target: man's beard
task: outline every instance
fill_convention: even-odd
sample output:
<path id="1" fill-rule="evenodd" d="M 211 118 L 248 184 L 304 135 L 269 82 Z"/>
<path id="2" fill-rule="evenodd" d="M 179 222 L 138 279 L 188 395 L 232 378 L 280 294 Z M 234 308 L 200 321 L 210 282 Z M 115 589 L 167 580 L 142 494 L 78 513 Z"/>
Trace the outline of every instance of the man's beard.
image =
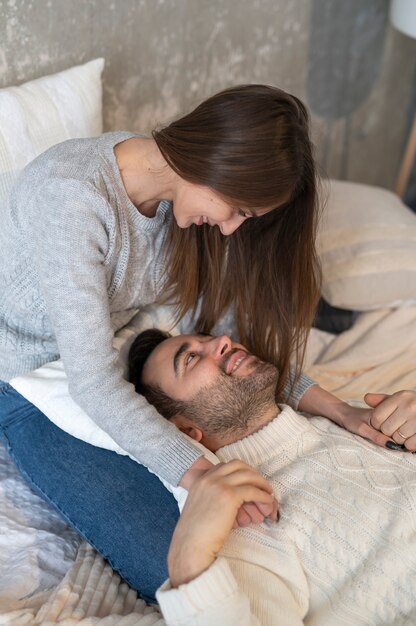
<path id="1" fill-rule="evenodd" d="M 230 376 L 221 370 L 215 383 L 202 388 L 194 399 L 186 402 L 183 413 L 186 417 L 200 426 L 207 435 L 233 433 L 244 435 L 247 430 L 252 427 L 265 411 L 275 404 L 275 389 L 278 375 L 275 366 L 256 359 L 252 363 L 253 372 L 245 377 Z"/>

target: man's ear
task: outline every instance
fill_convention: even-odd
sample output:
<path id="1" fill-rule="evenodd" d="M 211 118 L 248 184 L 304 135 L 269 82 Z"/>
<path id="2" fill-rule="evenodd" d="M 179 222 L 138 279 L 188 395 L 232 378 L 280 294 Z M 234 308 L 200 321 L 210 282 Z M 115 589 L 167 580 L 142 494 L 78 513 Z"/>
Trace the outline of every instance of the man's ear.
<path id="1" fill-rule="evenodd" d="M 173 416 L 169 421 L 175 424 L 178 429 L 182 432 L 198 442 L 202 439 L 203 435 L 203 431 L 199 427 L 182 415 Z"/>

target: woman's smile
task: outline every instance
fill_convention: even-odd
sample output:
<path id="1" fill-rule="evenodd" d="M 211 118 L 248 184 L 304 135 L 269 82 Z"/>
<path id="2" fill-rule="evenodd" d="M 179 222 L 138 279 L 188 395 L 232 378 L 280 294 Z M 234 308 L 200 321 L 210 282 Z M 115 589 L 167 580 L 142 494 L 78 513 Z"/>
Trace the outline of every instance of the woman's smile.
<path id="1" fill-rule="evenodd" d="M 213 224 L 212 224 L 206 216 L 201 216 L 197 222 L 195 223 L 199 226 L 204 225 L 202 224 L 207 224 L 210 226 L 215 225 Z"/>

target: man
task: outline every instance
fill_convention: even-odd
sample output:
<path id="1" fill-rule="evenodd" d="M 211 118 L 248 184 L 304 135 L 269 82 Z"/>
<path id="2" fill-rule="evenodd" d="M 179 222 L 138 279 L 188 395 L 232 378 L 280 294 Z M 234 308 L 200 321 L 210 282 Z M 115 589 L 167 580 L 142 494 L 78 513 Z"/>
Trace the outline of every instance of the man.
<path id="1" fill-rule="evenodd" d="M 215 453 L 223 463 L 206 474 L 191 491 L 171 544 L 168 562 L 170 580 L 158 591 L 158 600 L 168 624 L 287 625 L 412 625 L 416 624 L 416 457 L 407 452 L 391 453 L 357 437 L 322 418 L 304 418 L 285 405 L 276 405 L 274 395 L 277 373 L 273 366 L 261 361 L 227 337 L 189 336 L 173 337 L 155 330 L 140 334 L 131 348 L 129 363 L 131 381 L 164 416 Z M 247 501 L 270 502 L 274 495 L 280 503 L 280 522 L 231 530 L 237 509 Z M 399 403 L 414 402 L 415 393 L 399 392 Z"/>

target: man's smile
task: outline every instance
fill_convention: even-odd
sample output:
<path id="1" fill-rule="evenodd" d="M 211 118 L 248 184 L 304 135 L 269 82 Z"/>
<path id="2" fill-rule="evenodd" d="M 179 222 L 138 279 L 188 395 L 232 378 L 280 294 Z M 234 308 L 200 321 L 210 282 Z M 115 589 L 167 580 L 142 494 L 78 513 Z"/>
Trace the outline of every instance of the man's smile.
<path id="1" fill-rule="evenodd" d="M 221 364 L 222 368 L 227 375 L 231 376 L 244 364 L 250 359 L 255 357 L 249 353 L 240 349 L 236 349 L 231 351 L 227 354 L 225 359 L 223 359 Z"/>

